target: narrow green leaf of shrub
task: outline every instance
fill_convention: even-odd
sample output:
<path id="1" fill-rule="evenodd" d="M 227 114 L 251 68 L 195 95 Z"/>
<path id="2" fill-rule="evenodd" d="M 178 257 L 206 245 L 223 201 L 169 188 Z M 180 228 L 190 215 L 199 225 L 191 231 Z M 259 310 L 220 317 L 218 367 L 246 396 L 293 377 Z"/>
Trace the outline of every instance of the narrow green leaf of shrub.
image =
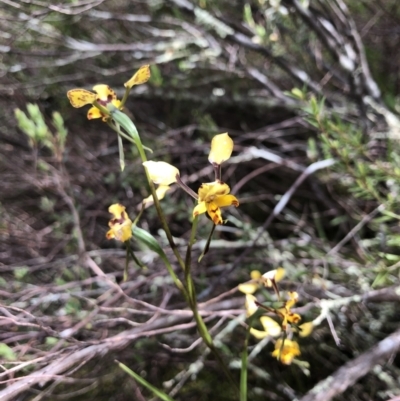
<path id="1" fill-rule="evenodd" d="M 147 388 L 149 390 L 156 396 L 165 401 L 175 401 L 165 393 L 154 386 L 152 385 L 139 375 L 130 369 L 125 365 L 119 361 L 115 361 L 121 369 L 125 371 L 128 374 L 135 380 L 140 384 Z"/>

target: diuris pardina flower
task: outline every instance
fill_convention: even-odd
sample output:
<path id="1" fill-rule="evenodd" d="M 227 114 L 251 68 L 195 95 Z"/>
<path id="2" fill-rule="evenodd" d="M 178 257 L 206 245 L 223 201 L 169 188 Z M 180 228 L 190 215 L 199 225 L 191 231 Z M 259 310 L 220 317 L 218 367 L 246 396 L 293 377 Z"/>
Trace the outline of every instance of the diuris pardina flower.
<path id="1" fill-rule="evenodd" d="M 131 229 L 132 225 L 132 222 L 129 217 L 125 210 L 126 209 L 123 205 L 119 204 L 114 204 L 109 207 L 108 211 L 114 216 L 109 222 L 110 229 L 106 235 L 107 239 L 112 239 L 114 238 L 119 241 L 124 242 L 128 240 L 132 237 L 132 233 Z"/>
<path id="2" fill-rule="evenodd" d="M 121 101 L 117 99 L 116 93 L 107 85 L 104 84 L 94 85 L 93 89 L 95 93 L 80 88 L 71 90 L 66 93 L 68 97 L 72 106 L 76 108 L 79 108 L 89 104 L 93 104 L 95 101 L 103 107 L 107 108 L 107 104 L 112 103 L 117 109 L 122 109 Z M 105 121 L 110 117 L 93 105 L 88 111 L 87 116 L 89 120 L 93 119 L 102 118 L 103 121 Z"/>
<path id="3" fill-rule="evenodd" d="M 250 273 L 251 277 L 250 281 L 238 285 L 238 290 L 245 294 L 254 294 L 259 288 L 262 284 L 266 287 L 273 287 L 278 282 L 282 280 L 285 275 L 285 270 L 281 267 L 267 272 L 262 275 L 258 270 L 254 270 Z"/>
<path id="4" fill-rule="evenodd" d="M 107 105 L 111 103 L 115 107 L 121 111 L 123 107 L 123 103 L 117 99 L 116 93 L 107 85 L 103 84 L 93 86 L 94 93 L 81 88 L 73 89 L 67 92 L 68 97 L 72 106 L 78 108 L 91 104 L 94 106 L 88 110 L 87 117 L 89 120 L 93 119 L 102 118 L 103 121 L 108 121 L 109 115 L 104 113 L 104 112 L 92 104 L 95 102 L 107 109 Z M 124 84 L 128 91 L 135 85 L 142 84 L 148 81 L 150 77 L 150 72 L 149 65 L 144 65 Z M 125 101 L 126 97 L 124 97 Z"/>
<path id="5" fill-rule="evenodd" d="M 280 339 L 276 340 L 275 349 L 272 353 L 272 356 L 277 357 L 278 360 L 284 364 L 290 365 L 295 357 L 301 354 L 299 346 L 297 342 L 289 340 L 284 340 Z"/>
<path id="6" fill-rule="evenodd" d="M 193 217 L 206 212 L 214 223 L 215 224 L 223 224 L 221 212 L 221 207 L 235 206 L 235 207 L 239 206 L 239 202 L 237 198 L 229 193 L 230 189 L 228 185 L 218 180 L 214 182 L 202 184 L 198 191 L 198 205 L 193 209 Z"/>
<path id="7" fill-rule="evenodd" d="M 142 163 L 145 167 L 149 177 L 154 183 L 158 185 L 156 191 L 157 197 L 159 200 L 163 199 L 166 193 L 170 188 L 170 184 L 175 183 L 180 174 L 178 169 L 170 164 L 162 161 L 157 162 L 153 161 L 147 161 Z M 149 203 L 154 201 L 152 195 L 147 198 L 143 200 L 143 203 Z"/>
<path id="8" fill-rule="evenodd" d="M 284 307 L 276 310 L 277 314 L 281 316 L 283 319 L 282 326 L 283 330 L 286 330 L 287 324 L 295 324 L 299 323 L 301 319 L 300 315 L 296 314 L 291 311 L 292 306 L 294 306 L 298 299 L 298 295 L 297 292 L 289 292 L 289 300 L 286 301 Z"/>

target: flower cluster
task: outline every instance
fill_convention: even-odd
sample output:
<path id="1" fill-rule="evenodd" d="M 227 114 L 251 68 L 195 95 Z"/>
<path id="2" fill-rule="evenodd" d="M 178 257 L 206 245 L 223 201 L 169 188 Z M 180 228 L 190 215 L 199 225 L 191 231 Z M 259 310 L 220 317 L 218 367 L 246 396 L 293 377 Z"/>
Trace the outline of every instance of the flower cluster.
<path id="1" fill-rule="evenodd" d="M 251 280 L 238 286 L 239 291 L 243 292 L 246 296 L 246 302 L 245 304 L 247 317 L 252 316 L 258 311 L 259 307 L 272 314 L 280 320 L 280 324 L 272 317 L 264 315 L 258 318 L 264 330 L 259 330 L 251 327 L 250 332 L 255 338 L 260 339 L 267 337 L 277 337 L 283 335 L 283 339 L 278 339 L 275 344 L 275 349 L 271 354 L 281 362 L 288 365 L 292 363 L 293 359 L 301 354 L 299 346 L 297 342 L 286 338 L 286 336 L 292 337 L 295 332 L 301 337 L 305 337 L 311 334 L 313 327 L 312 322 L 305 323 L 300 326 L 301 316 L 291 310 L 298 300 L 298 293 L 290 290 L 287 294 L 287 298 L 279 308 L 273 308 L 260 304 L 253 294 L 262 286 L 274 288 L 280 302 L 280 294 L 278 290 L 277 284 L 284 276 L 285 272 L 283 268 L 278 268 L 262 275 L 257 271 L 251 272 Z"/>
<path id="2" fill-rule="evenodd" d="M 143 163 L 149 177 L 154 183 L 158 185 L 156 192 L 158 199 L 161 200 L 170 188 L 169 185 L 175 182 L 190 195 L 197 200 L 198 204 L 194 207 L 193 216 L 194 217 L 200 214 L 207 213 L 215 225 L 224 223 L 222 216 L 221 208 L 231 206 L 239 207 L 239 201 L 234 195 L 230 194 L 230 187 L 221 180 L 221 164 L 230 158 L 233 148 L 233 142 L 227 133 L 215 135 L 212 141 L 209 157 L 209 161 L 214 166 L 215 174 L 215 182 L 203 183 L 200 187 L 197 194 L 190 189 L 180 178 L 179 170 L 173 166 L 165 162 L 159 162 L 149 161 Z M 152 195 L 142 201 L 147 204 L 153 201 Z"/>

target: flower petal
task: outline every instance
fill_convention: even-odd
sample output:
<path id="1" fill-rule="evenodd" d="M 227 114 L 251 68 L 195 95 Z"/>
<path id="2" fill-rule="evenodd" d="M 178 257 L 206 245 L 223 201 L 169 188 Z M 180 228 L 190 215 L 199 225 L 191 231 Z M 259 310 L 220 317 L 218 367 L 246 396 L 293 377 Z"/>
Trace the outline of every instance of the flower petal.
<path id="1" fill-rule="evenodd" d="M 213 200 L 218 196 L 229 194 L 230 190 L 229 186 L 227 184 L 223 183 L 220 181 L 214 181 L 216 182 L 207 183 L 203 183 L 200 187 L 198 191 L 199 197 L 199 201 L 204 201 L 209 202 Z"/>
<path id="2" fill-rule="evenodd" d="M 260 340 L 268 336 L 270 335 L 267 332 L 259 330 L 252 328 L 250 328 L 249 332 L 256 338 Z"/>
<path id="3" fill-rule="evenodd" d="M 107 103 L 112 101 L 113 100 L 117 99 L 116 93 L 107 85 L 103 84 L 98 84 L 93 87 L 93 90 L 97 93 L 96 100 Z"/>
<path id="4" fill-rule="evenodd" d="M 226 195 L 219 196 L 214 199 L 215 204 L 216 204 L 220 207 L 225 207 L 233 205 L 233 206 L 237 207 L 239 206 L 239 202 L 235 196 L 228 194 Z"/>
<path id="5" fill-rule="evenodd" d="M 165 196 L 166 192 L 170 189 L 170 187 L 166 185 L 161 185 L 156 189 L 156 193 L 158 200 L 162 200 Z M 149 196 L 142 201 L 144 205 L 145 204 L 149 204 L 154 202 L 154 200 L 152 195 Z"/>
<path id="6" fill-rule="evenodd" d="M 88 110 L 87 117 L 89 120 L 93 119 L 102 118 L 103 116 L 99 109 L 93 106 Z"/>
<path id="7" fill-rule="evenodd" d="M 176 182 L 176 177 L 180 174 L 178 169 L 170 164 L 162 161 L 154 162 L 156 161 L 147 161 L 142 163 L 147 171 L 151 180 L 156 184 L 166 186 Z"/>
<path id="8" fill-rule="evenodd" d="M 141 67 L 140 67 L 138 71 L 133 75 L 131 79 L 127 81 L 124 85 L 127 88 L 132 88 L 132 86 L 142 84 L 148 81 L 150 77 L 150 67 L 149 65 L 145 65 Z"/>
<path id="9" fill-rule="evenodd" d="M 299 331 L 299 336 L 301 337 L 305 337 L 309 336 L 312 332 L 314 327 L 312 322 L 308 322 L 304 323 L 299 326 L 298 325 Z"/>
<path id="10" fill-rule="evenodd" d="M 246 299 L 245 303 L 246 313 L 247 317 L 249 317 L 255 313 L 257 311 L 258 307 L 255 302 L 257 300 L 256 297 L 250 294 L 246 294 Z"/>
<path id="11" fill-rule="evenodd" d="M 197 215 L 205 213 L 207 210 L 207 206 L 205 202 L 201 202 L 194 208 L 193 213 L 193 217 L 197 216 Z"/>
<path id="12" fill-rule="evenodd" d="M 281 332 L 281 328 L 279 324 L 274 320 L 271 318 L 267 316 L 261 316 L 260 319 L 261 323 L 263 326 L 266 333 L 270 336 L 275 337 L 279 336 Z"/>
<path id="13" fill-rule="evenodd" d="M 132 222 L 130 219 L 126 220 L 125 220 L 123 224 L 119 224 L 119 223 L 116 224 L 108 231 L 106 235 L 107 239 L 111 239 L 114 238 L 119 241 L 124 242 L 128 240 L 132 237 L 132 232 L 131 230 Z"/>
<path id="14" fill-rule="evenodd" d="M 211 143 L 211 150 L 208 159 L 210 163 L 218 164 L 219 165 L 230 158 L 233 148 L 233 140 L 229 137 L 228 133 L 225 133 L 214 136 Z"/>
<path id="15" fill-rule="evenodd" d="M 78 108 L 82 107 L 88 104 L 92 104 L 93 102 L 96 98 L 96 94 L 91 92 L 84 89 L 76 88 L 78 89 L 73 89 L 67 92 L 67 95 L 70 102 L 73 107 Z"/>
<path id="16" fill-rule="evenodd" d="M 279 361 L 286 365 L 290 365 L 295 357 L 301 354 L 299 346 L 297 342 L 285 339 L 283 343 L 281 339 L 276 341 L 275 348 L 276 349 L 272 352 L 272 356 L 277 357 Z"/>
<path id="17" fill-rule="evenodd" d="M 238 285 L 238 290 L 243 293 L 246 294 L 253 294 L 257 291 L 258 287 L 259 287 L 257 283 L 247 282 L 249 283 L 243 283 Z"/>
<path id="18" fill-rule="evenodd" d="M 265 287 L 272 287 L 273 285 L 272 281 L 278 282 L 282 280 L 285 275 L 285 271 L 283 268 L 279 267 L 278 269 L 272 270 L 267 272 L 262 275 L 262 280 L 264 283 Z"/>
<path id="19" fill-rule="evenodd" d="M 250 275 L 251 279 L 256 280 L 260 279 L 261 275 L 261 273 L 257 270 L 252 270 L 250 273 Z"/>
<path id="20" fill-rule="evenodd" d="M 221 215 L 221 210 L 215 202 L 209 202 L 207 203 L 206 204 L 207 208 L 207 212 L 209 216 L 214 223 L 215 225 L 222 224 L 223 224 L 222 213 Z"/>
<path id="21" fill-rule="evenodd" d="M 114 218 L 118 220 L 122 218 L 127 214 L 125 213 L 126 207 L 121 204 L 114 204 L 110 206 L 108 210 L 114 217 Z"/>

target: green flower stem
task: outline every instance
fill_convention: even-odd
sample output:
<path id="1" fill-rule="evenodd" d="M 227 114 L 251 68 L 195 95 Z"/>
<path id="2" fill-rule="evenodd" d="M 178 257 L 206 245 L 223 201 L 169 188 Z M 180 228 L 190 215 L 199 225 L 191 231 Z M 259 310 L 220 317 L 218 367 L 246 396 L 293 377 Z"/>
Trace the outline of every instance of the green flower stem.
<path id="1" fill-rule="evenodd" d="M 206 345 L 214 355 L 223 369 L 225 374 L 239 392 L 239 389 L 229 370 L 219 352 L 215 346 L 212 338 L 202 317 L 198 311 L 198 306 L 195 288 L 191 273 L 191 255 L 192 247 L 196 240 L 196 236 L 198 220 L 198 216 L 195 216 L 192 224 L 192 228 L 188 246 L 185 261 L 185 279 L 190 302 L 189 305 L 193 313 L 194 318 L 196 322 L 199 333 Z"/>
<path id="2" fill-rule="evenodd" d="M 244 345 L 242 353 L 241 366 L 240 389 L 240 401 L 247 401 L 247 391 L 248 369 L 248 345 L 250 334 L 250 330 L 252 327 L 255 319 L 256 313 L 250 316 L 246 332 L 246 336 L 245 338 Z"/>

